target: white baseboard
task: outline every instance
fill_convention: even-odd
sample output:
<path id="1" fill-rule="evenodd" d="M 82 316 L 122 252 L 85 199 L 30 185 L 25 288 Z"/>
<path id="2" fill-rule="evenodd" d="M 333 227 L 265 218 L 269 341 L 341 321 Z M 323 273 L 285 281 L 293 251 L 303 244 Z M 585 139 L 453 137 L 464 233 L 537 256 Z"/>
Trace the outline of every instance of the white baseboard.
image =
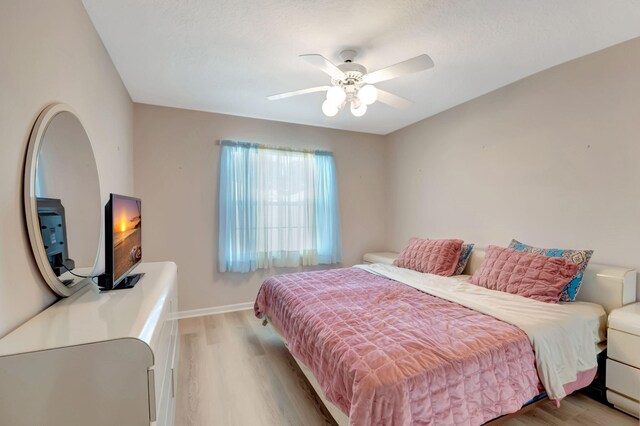
<path id="1" fill-rule="evenodd" d="M 255 302 L 247 302 L 243 303 L 228 305 L 211 307 L 184 311 L 180 311 L 176 313 L 176 318 L 179 319 L 196 317 L 231 312 L 246 310 L 253 308 Z"/>

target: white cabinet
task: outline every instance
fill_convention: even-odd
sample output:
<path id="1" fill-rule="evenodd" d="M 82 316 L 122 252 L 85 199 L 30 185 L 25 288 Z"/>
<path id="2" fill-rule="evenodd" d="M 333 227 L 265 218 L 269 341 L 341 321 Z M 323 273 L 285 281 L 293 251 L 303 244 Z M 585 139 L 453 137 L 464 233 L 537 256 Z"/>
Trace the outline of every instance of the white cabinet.
<path id="1" fill-rule="evenodd" d="M 90 285 L 66 299 L 62 299 L 0 340 L 0 425 L 27 425 L 83 426 L 142 425 L 166 426 L 174 424 L 178 358 L 178 323 L 174 316 L 177 306 L 177 268 L 173 262 L 142 263 L 134 272 L 145 274 L 134 289 L 100 292 L 95 286 Z"/>
<path id="2" fill-rule="evenodd" d="M 640 415 L 640 303 L 634 303 L 612 311 L 609 318 L 606 384 L 608 401 L 619 409 L 637 417 Z"/>

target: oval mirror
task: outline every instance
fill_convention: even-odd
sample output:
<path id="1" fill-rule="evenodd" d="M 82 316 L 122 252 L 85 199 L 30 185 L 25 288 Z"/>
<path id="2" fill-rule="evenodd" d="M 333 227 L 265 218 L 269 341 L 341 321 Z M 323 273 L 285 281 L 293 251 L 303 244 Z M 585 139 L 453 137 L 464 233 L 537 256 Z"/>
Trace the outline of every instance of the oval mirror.
<path id="1" fill-rule="evenodd" d="M 67 105 L 55 104 L 46 108 L 37 119 L 31 134 L 26 160 L 24 197 L 27 226 L 32 247 L 38 267 L 50 288 L 61 296 L 69 296 L 90 282 L 96 271 L 100 247 L 102 210 L 98 172 L 90 141 L 82 124 L 73 111 Z"/>

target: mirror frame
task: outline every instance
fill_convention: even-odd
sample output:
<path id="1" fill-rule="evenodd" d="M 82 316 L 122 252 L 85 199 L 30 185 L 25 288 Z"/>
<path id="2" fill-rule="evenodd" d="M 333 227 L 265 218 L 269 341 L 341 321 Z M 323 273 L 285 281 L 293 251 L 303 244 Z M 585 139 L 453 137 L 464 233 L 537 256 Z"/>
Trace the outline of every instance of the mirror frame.
<path id="1" fill-rule="evenodd" d="M 78 121 L 86 134 L 90 149 L 95 161 L 95 157 L 91 143 L 85 127 L 80 119 L 73 109 L 64 103 L 56 103 L 48 106 L 40 113 L 32 129 L 29 140 L 24 172 L 24 189 L 23 196 L 24 200 L 25 218 L 32 250 L 39 269 L 48 286 L 59 296 L 68 297 L 92 282 L 92 278 L 85 278 L 68 287 L 63 284 L 53 270 L 48 260 L 40 231 L 36 195 L 36 178 L 39 156 L 43 143 L 43 138 L 53 119 L 59 114 L 65 112 L 72 114 Z M 96 272 L 101 246 L 103 240 L 102 229 L 101 225 L 98 248 L 92 270 L 92 275 Z M 101 193 L 99 175 L 96 162 L 96 173 L 98 173 L 98 185 Z M 100 223 L 102 223 L 102 209 L 100 209 Z"/>

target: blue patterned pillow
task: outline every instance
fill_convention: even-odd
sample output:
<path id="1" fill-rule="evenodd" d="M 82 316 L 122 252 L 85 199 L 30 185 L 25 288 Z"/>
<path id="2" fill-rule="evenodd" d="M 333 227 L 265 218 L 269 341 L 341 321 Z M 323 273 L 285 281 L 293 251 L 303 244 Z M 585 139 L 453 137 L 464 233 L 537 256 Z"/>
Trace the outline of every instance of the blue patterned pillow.
<path id="1" fill-rule="evenodd" d="M 541 254 L 550 257 L 561 257 L 570 261 L 578 265 L 578 270 L 572 279 L 563 289 L 559 300 L 565 302 L 571 302 L 575 300 L 583 280 L 584 272 L 593 253 L 593 250 L 552 249 L 544 249 L 526 245 L 514 239 L 510 243 L 509 247 L 517 250 L 532 253 Z"/>
<path id="2" fill-rule="evenodd" d="M 460 257 L 453 275 L 461 275 L 463 272 L 470 257 L 471 252 L 475 244 L 471 243 L 472 244 L 464 244 L 462 245 Z"/>

